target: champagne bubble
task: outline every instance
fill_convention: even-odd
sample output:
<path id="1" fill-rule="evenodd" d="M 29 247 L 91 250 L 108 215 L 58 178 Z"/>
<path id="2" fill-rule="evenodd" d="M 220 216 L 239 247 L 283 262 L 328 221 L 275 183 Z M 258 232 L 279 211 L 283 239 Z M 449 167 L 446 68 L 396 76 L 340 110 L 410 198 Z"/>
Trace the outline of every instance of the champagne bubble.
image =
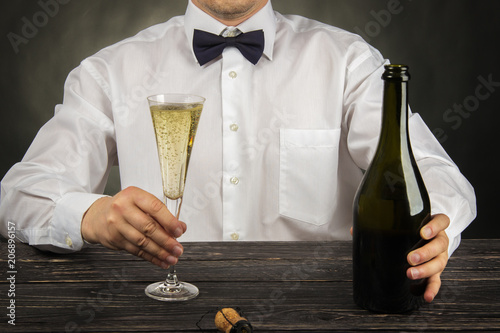
<path id="1" fill-rule="evenodd" d="M 185 106 L 169 105 L 151 106 L 151 112 L 156 138 L 163 180 L 163 189 L 166 197 L 174 200 L 182 197 L 183 193 L 186 174 L 192 148 L 202 110 L 202 105 L 195 105 L 191 105 L 186 110 Z"/>

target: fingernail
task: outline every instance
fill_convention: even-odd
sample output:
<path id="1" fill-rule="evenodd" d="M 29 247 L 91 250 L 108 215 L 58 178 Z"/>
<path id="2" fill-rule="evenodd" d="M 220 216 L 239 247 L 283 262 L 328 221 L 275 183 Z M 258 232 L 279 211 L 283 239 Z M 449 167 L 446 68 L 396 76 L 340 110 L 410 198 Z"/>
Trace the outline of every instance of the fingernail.
<path id="1" fill-rule="evenodd" d="M 172 254 L 177 257 L 180 257 L 182 254 L 183 253 L 183 249 L 179 246 L 175 246 L 172 250 Z"/>
<path id="2" fill-rule="evenodd" d="M 164 269 L 168 269 L 169 268 L 169 264 L 165 262 L 161 262 L 161 267 Z"/>
<path id="3" fill-rule="evenodd" d="M 418 269 L 410 269 L 410 273 L 413 279 L 418 279 L 420 275 L 420 273 Z"/>
<path id="4" fill-rule="evenodd" d="M 420 258 L 421 259 L 419 254 L 418 253 L 414 253 L 410 255 L 410 260 L 412 264 L 418 264 L 420 262 Z"/>
<path id="5" fill-rule="evenodd" d="M 430 228 L 426 227 L 422 230 L 422 232 L 423 236 L 427 239 L 431 237 L 432 233 L 432 230 Z"/>
<path id="6" fill-rule="evenodd" d="M 178 259 L 176 257 L 172 256 L 168 256 L 166 260 L 168 264 L 169 263 L 171 265 L 175 265 L 178 261 Z"/>
<path id="7" fill-rule="evenodd" d="M 184 233 L 182 228 L 181 227 L 177 227 L 179 228 L 175 229 L 174 234 L 175 237 L 177 238 L 182 236 L 183 234 Z"/>

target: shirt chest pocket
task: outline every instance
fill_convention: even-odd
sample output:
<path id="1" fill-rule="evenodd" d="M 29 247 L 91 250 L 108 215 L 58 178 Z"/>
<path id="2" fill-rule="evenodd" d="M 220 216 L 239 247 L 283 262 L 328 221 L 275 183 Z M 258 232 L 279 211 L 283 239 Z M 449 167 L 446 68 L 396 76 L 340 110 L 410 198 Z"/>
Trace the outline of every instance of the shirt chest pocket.
<path id="1" fill-rule="evenodd" d="M 340 129 L 315 130 L 291 129 L 280 129 L 280 168 L 279 191 L 279 214 L 284 216 L 315 225 L 323 225 L 331 220 L 334 203 L 336 199 L 337 186 L 336 182 L 337 177 L 340 133 Z"/>

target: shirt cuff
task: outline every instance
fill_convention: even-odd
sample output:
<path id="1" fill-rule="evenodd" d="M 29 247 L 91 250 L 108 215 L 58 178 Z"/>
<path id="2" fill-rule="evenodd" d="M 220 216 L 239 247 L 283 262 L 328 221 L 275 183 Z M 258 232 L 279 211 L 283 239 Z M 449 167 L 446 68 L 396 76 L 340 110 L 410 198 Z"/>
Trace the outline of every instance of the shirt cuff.
<path id="1" fill-rule="evenodd" d="M 72 193 L 68 193 L 61 198 L 56 204 L 51 225 L 52 233 L 55 242 L 61 249 L 69 251 L 78 251 L 82 249 L 85 244 L 81 234 L 81 224 L 83 216 L 92 204 L 97 200 L 107 196 L 105 195 L 86 193 L 74 192 Z"/>

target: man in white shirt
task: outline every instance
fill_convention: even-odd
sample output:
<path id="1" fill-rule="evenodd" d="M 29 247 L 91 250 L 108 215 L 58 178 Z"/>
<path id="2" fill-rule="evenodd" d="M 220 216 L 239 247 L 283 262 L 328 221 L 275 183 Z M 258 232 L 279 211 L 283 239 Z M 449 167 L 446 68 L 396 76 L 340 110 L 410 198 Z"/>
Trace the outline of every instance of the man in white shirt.
<path id="1" fill-rule="evenodd" d="M 164 268 L 176 263 L 183 249 L 177 238 L 182 236 L 182 241 L 241 240 L 323 240 L 350 239 L 353 196 L 377 145 L 381 119 L 383 57 L 359 37 L 343 30 L 297 16 L 285 16 L 275 13 L 267 0 L 190 0 L 185 15 L 147 29 L 88 58 L 67 77 L 63 104 L 56 107 L 56 115 L 40 131 L 23 160 L 12 168 L 2 181 L 0 213 L 1 231 L 5 234 L 8 220 L 16 224 L 18 239 L 40 248 L 55 251 L 78 251 L 87 243 L 100 243 L 112 249 L 125 250 Z M 475 199 L 473 189 L 435 139 L 417 114 L 412 114 L 409 123 L 414 153 L 431 197 L 433 218 L 422 230 L 421 236 L 432 241 L 408 255 L 410 278 L 430 277 L 425 299 L 432 302 L 440 287 L 440 277 L 449 257 L 459 244 L 460 234 L 475 217 Z M 206 101 L 190 163 L 181 218 L 189 224 L 189 230 L 171 214 L 171 203 L 162 204 L 161 179 L 154 135 L 146 96 L 165 92 L 196 94 L 205 97 Z M 265 42 L 261 58 L 245 57 L 238 47 L 227 47 L 213 59 L 200 59 L 193 46 L 195 29 L 225 36 L 262 30 Z M 119 160 L 122 191 L 112 197 L 102 195 L 109 171 Z"/>

